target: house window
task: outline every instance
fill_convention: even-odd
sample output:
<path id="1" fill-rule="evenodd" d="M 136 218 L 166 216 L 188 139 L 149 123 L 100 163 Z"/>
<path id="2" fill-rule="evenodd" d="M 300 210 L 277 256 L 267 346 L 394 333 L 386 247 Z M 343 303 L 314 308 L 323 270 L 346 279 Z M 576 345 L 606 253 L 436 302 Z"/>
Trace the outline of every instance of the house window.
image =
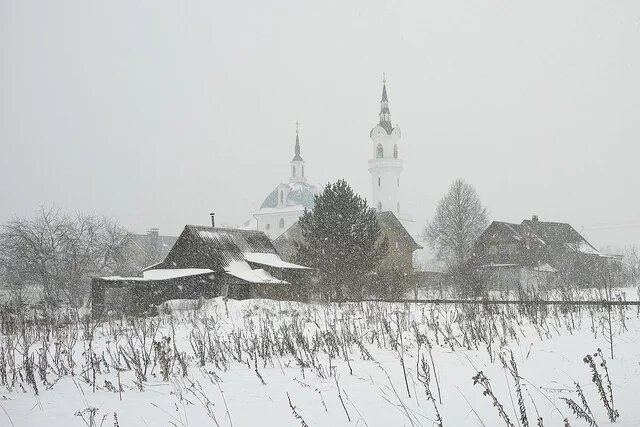
<path id="1" fill-rule="evenodd" d="M 284 218 L 281 218 L 279 222 L 279 226 L 280 228 L 284 228 L 285 224 L 285 222 Z"/>
<path id="2" fill-rule="evenodd" d="M 380 202 L 378 202 L 378 211 L 382 211 L 382 203 Z"/>
<path id="3" fill-rule="evenodd" d="M 378 185 L 380 188 L 381 184 L 381 179 L 382 178 L 378 177 Z"/>
<path id="4" fill-rule="evenodd" d="M 383 147 L 381 144 L 378 144 L 376 150 L 376 158 L 381 158 L 384 156 L 384 152 Z"/>
<path id="5" fill-rule="evenodd" d="M 398 144 L 394 145 L 393 157 L 397 159 L 398 157 L 398 149 L 397 145 Z"/>

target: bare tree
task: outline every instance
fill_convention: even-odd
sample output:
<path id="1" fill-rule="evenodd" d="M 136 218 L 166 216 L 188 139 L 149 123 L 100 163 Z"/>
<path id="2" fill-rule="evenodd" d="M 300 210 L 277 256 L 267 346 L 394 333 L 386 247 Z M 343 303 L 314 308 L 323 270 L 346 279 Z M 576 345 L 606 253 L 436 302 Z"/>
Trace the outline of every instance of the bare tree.
<path id="1" fill-rule="evenodd" d="M 80 213 L 73 216 L 62 213 L 59 209 L 42 207 L 34 218 L 16 218 L 3 225 L 0 231 L 0 263 L 9 286 L 15 289 L 37 288 L 41 291 L 44 301 L 49 304 L 53 304 L 62 299 L 77 307 L 81 305 L 86 295 L 90 276 L 104 274 L 113 271 L 114 265 L 113 254 L 124 233 L 116 223 L 108 219 Z"/>
<path id="2" fill-rule="evenodd" d="M 631 246 L 625 249 L 623 268 L 624 272 L 625 279 L 628 281 L 627 285 L 636 286 L 640 285 L 640 253 L 635 245 L 631 245 Z"/>
<path id="3" fill-rule="evenodd" d="M 424 234 L 429 245 L 436 253 L 438 259 L 445 261 L 448 271 L 461 277 L 468 273 L 467 262 L 471 255 L 475 241 L 488 225 L 488 215 L 486 210 L 482 205 L 474 188 L 462 179 L 457 179 L 452 185 L 447 193 L 439 202 L 433 220 L 427 223 Z"/>

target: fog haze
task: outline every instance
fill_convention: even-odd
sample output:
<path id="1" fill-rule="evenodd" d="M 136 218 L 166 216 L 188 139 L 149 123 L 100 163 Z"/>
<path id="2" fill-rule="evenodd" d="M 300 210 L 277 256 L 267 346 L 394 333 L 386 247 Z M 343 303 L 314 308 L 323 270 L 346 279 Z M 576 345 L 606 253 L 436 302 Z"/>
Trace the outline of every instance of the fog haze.
<path id="1" fill-rule="evenodd" d="M 383 71 L 386 75 L 392 121 L 401 127 L 400 157 L 405 160 L 402 181 L 403 210 L 423 224 L 454 179 L 461 177 L 475 186 L 492 219 L 517 222 L 536 214 L 543 220 L 569 222 L 596 245 L 618 247 L 640 242 L 640 201 L 638 197 L 640 137 L 640 1 L 541 1 L 524 3 L 460 1 L 265 2 L 77 1 L 0 1 L 0 224 L 15 216 L 31 215 L 43 202 L 71 211 L 90 211 L 113 217 L 129 230 L 139 232 L 157 226 L 162 234 L 178 234 L 186 223 L 206 224 L 213 209 L 221 223 L 238 225 L 250 218 L 270 191 L 288 176 L 295 139 L 295 122 L 299 120 L 301 148 L 310 181 L 321 184 L 344 177 L 362 195 L 370 197 L 370 179 L 366 164 L 371 155 L 370 129 L 377 123 Z"/>

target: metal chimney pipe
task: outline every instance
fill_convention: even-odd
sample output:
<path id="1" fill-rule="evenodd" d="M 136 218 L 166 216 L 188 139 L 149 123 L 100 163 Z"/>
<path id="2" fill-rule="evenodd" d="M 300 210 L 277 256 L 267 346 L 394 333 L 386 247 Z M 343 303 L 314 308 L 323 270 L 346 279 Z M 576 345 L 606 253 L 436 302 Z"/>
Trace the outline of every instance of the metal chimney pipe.
<path id="1" fill-rule="evenodd" d="M 210 214 L 212 227 L 215 228 L 215 214 L 216 213 L 212 212 Z"/>

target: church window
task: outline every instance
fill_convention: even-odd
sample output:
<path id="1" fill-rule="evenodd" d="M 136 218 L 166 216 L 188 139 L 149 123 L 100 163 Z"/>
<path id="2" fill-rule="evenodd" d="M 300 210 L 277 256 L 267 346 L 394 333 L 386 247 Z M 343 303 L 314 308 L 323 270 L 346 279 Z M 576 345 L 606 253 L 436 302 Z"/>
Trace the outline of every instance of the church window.
<path id="1" fill-rule="evenodd" d="M 282 190 L 280 190 L 280 204 L 284 204 L 284 191 Z"/>
<path id="2" fill-rule="evenodd" d="M 397 206 L 397 211 L 399 214 L 400 210 L 400 204 L 398 201 Z"/>
<path id="3" fill-rule="evenodd" d="M 399 187 L 399 176 L 397 179 L 397 187 Z"/>
<path id="4" fill-rule="evenodd" d="M 378 177 L 378 185 L 380 188 L 381 184 L 381 179 L 382 178 Z"/>
<path id="5" fill-rule="evenodd" d="M 301 176 L 304 177 L 304 166 L 302 166 L 301 169 Z"/>
<path id="6" fill-rule="evenodd" d="M 398 157 L 398 148 L 397 144 L 395 145 L 394 146 L 393 157 L 397 159 Z"/>
<path id="7" fill-rule="evenodd" d="M 270 229 L 270 224 L 267 223 L 265 226 L 265 229 L 268 230 Z"/>
<path id="8" fill-rule="evenodd" d="M 397 240 L 395 243 L 395 248 L 398 249 L 399 249 L 399 243 Z"/>
<path id="9" fill-rule="evenodd" d="M 296 175 L 296 171 L 295 166 L 292 166 L 292 176 L 295 177 Z"/>
<path id="10" fill-rule="evenodd" d="M 280 228 L 284 228 L 285 224 L 285 222 L 284 218 L 281 218 L 279 222 L 279 226 Z"/>
<path id="11" fill-rule="evenodd" d="M 380 202 L 378 202 L 378 211 L 382 211 L 382 203 Z"/>
<path id="12" fill-rule="evenodd" d="M 376 150 L 376 158 L 380 158 L 384 157 L 384 150 L 382 145 L 380 144 L 378 144 Z"/>

